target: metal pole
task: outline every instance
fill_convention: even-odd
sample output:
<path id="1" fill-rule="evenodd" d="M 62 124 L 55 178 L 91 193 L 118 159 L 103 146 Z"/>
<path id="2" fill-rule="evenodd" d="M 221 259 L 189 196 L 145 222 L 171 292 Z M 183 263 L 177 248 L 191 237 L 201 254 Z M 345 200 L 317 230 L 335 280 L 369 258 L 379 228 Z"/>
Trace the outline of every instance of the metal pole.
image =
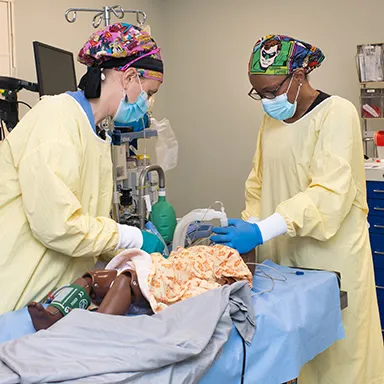
<path id="1" fill-rule="evenodd" d="M 116 153 L 114 145 L 111 145 L 111 152 L 113 168 L 113 199 L 112 218 L 118 223 L 120 223 L 120 212 L 119 195 L 117 187 L 117 170 L 115 165 L 117 161 L 116 160 Z"/>
<path id="2" fill-rule="evenodd" d="M 125 10 L 120 6 L 104 6 L 103 9 L 83 8 L 72 8 L 68 9 L 65 13 L 65 18 L 68 22 L 72 23 L 76 21 L 78 11 L 85 12 L 93 12 L 97 14 L 93 17 L 92 25 L 97 29 L 101 23 L 103 17 L 104 15 L 104 22 L 105 26 L 110 25 L 111 17 L 111 11 L 119 19 L 123 18 L 125 13 L 135 13 L 137 20 L 140 25 L 144 24 L 147 18 L 146 14 L 142 11 L 138 10 Z M 120 215 L 119 195 L 117 187 L 117 171 L 115 165 L 116 163 L 115 152 L 112 144 L 111 148 L 111 152 L 113 167 L 113 197 L 112 216 L 115 221 L 119 223 Z M 143 18 L 141 21 L 139 18 L 139 13 Z M 72 17 L 69 16 L 72 12 Z"/>
<path id="3" fill-rule="evenodd" d="M 146 211 L 145 206 L 144 197 L 146 190 L 146 178 L 149 172 L 154 171 L 158 173 L 159 181 L 159 186 L 160 190 L 165 190 L 165 173 L 163 169 L 158 165 L 149 165 L 144 168 L 141 172 L 139 178 L 139 183 L 138 212 L 140 223 L 140 229 L 144 229 L 145 225 Z"/>
<path id="4" fill-rule="evenodd" d="M 105 6 L 104 9 L 104 16 L 105 26 L 111 25 L 110 24 L 110 12 L 111 12 L 109 7 L 107 6 Z"/>

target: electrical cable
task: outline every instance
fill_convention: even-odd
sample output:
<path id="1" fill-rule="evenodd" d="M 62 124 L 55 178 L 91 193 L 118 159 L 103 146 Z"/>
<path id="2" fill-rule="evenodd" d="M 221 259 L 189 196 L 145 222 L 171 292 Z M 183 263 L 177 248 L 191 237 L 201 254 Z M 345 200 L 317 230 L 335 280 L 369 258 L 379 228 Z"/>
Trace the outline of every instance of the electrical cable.
<path id="1" fill-rule="evenodd" d="M 70 287 L 70 285 L 65 285 L 61 287 L 60 287 L 53 292 L 48 295 L 47 299 L 44 298 L 44 299 L 40 301 L 40 303 L 47 304 L 48 304 L 54 299 L 56 295 L 64 289 Z"/>
<path id="2" fill-rule="evenodd" d="M 276 269 L 267 265 L 258 263 L 249 262 L 248 264 L 256 265 L 255 275 L 257 272 L 257 267 L 265 267 L 268 268 L 283 277 L 283 279 L 278 279 L 273 277 L 268 274 L 261 268 L 261 272 L 266 276 L 260 276 L 262 277 L 266 277 L 271 279 L 272 283 L 273 284 L 271 289 L 269 290 L 264 290 L 260 292 L 254 293 L 252 296 L 260 294 L 265 293 L 271 292 L 274 288 L 275 284 L 274 280 L 286 282 L 284 281 L 287 281 L 287 277 L 285 276 L 280 272 Z M 241 337 L 243 349 L 243 359 L 242 363 L 241 380 L 241 384 L 245 384 L 245 379 L 246 359 L 247 355 L 246 354 L 246 347 L 245 340 Z"/>
<path id="3" fill-rule="evenodd" d="M 224 204 L 220 201 L 217 201 L 213 202 L 207 209 L 206 207 L 206 211 L 204 215 L 203 216 L 203 217 L 199 222 L 195 221 L 196 225 L 200 226 L 201 224 L 201 222 L 203 222 L 205 218 L 208 213 L 209 210 L 216 204 L 221 204 L 221 209 L 224 209 Z"/>
<path id="4" fill-rule="evenodd" d="M 14 101 L 14 103 L 16 103 L 21 104 L 26 106 L 30 109 L 32 109 L 32 106 L 25 102 L 21 101 Z"/>
<path id="5" fill-rule="evenodd" d="M 32 109 L 32 106 L 25 102 L 21 101 L 8 101 L 9 103 L 20 104 L 27 106 L 29 109 Z"/>
<path id="6" fill-rule="evenodd" d="M 247 262 L 247 264 L 255 265 L 260 267 L 267 268 L 273 271 L 279 275 L 284 279 L 280 279 L 273 277 L 274 280 L 280 281 L 284 282 L 287 281 L 287 277 L 281 272 L 277 270 L 277 269 L 265 264 L 261 263 L 251 262 Z M 268 276 L 268 278 L 272 278 L 264 271 L 262 271 L 264 274 Z"/>
<path id="7" fill-rule="evenodd" d="M 241 384 L 244 384 L 245 380 L 245 376 L 246 360 L 246 349 L 245 340 L 241 337 L 243 348 L 243 360 L 242 365 L 241 380 Z"/>
<path id="8" fill-rule="evenodd" d="M 269 293 L 273 291 L 275 287 L 275 281 L 280 281 L 284 282 L 287 281 L 287 277 L 276 269 L 270 266 L 263 264 L 251 262 L 246 263 L 248 264 L 255 265 L 256 267 L 255 271 L 255 275 L 261 271 L 262 275 L 259 274 L 258 276 L 267 278 L 271 280 L 272 281 L 272 285 L 271 289 L 263 290 L 259 292 L 253 292 L 253 294 L 251 294 L 252 297 L 256 295 L 260 295 L 264 293 Z M 284 279 L 274 277 L 268 274 L 263 268 L 267 268 L 273 271 L 279 275 Z M 252 291 L 256 288 L 254 287 L 253 286 Z M 259 272 L 257 268 L 257 267 L 259 267 Z"/>
<path id="9" fill-rule="evenodd" d="M 0 132 L 1 130 L 0 135 L 1 136 L 0 139 L 1 141 L 5 139 L 6 135 L 5 131 L 7 130 L 7 129 L 4 122 L 0 118 L 0 129 L 1 127 Z"/>
<path id="10" fill-rule="evenodd" d="M 199 239 L 195 242 L 194 243 L 192 242 L 190 246 L 196 246 L 201 244 L 205 241 L 211 238 L 210 237 L 210 236 L 202 238 Z"/>
<path id="11" fill-rule="evenodd" d="M 198 227 L 193 231 L 196 235 L 196 232 L 198 232 L 209 210 L 216 204 L 220 204 L 221 205 L 221 209 L 223 212 L 224 208 L 224 204 L 220 201 L 214 201 L 207 209 L 206 207 L 206 211 L 202 218 L 199 222 L 195 221 L 195 225 Z M 206 240 L 210 238 L 210 236 L 205 238 L 199 239 L 197 244 L 193 244 L 194 239 L 194 237 L 190 238 L 191 242 L 194 246 L 200 244 L 201 242 Z"/>

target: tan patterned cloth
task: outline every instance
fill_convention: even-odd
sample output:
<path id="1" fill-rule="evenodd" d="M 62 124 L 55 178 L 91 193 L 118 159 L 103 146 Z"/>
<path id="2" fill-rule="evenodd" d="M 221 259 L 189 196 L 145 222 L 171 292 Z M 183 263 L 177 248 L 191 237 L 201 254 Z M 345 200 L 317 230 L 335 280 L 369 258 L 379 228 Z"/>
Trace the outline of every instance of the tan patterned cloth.
<path id="1" fill-rule="evenodd" d="M 220 245 L 211 246 L 196 246 L 186 249 L 180 247 L 175 251 L 166 259 L 160 254 L 151 254 L 152 260 L 151 269 L 147 279 L 149 290 L 149 301 L 153 311 L 158 312 L 172 304 L 203 293 L 207 291 L 235 281 L 247 280 L 251 289 L 252 286 L 252 273 L 242 259 L 238 252 L 231 248 Z"/>

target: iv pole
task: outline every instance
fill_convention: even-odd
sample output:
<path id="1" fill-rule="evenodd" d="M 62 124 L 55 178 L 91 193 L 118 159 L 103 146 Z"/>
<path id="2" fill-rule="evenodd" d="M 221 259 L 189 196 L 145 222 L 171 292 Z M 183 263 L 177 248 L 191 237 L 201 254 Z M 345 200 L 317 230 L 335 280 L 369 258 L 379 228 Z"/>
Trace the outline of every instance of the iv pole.
<path id="1" fill-rule="evenodd" d="M 89 12 L 96 13 L 92 20 L 92 24 L 94 28 L 98 28 L 104 19 L 104 25 L 106 26 L 110 25 L 111 13 L 119 19 L 123 19 L 126 13 L 131 13 L 136 14 L 136 20 L 140 27 L 143 27 L 147 19 L 147 15 L 143 11 L 139 10 L 125 10 L 119 5 L 115 5 L 113 6 L 105 6 L 101 9 L 87 8 L 69 8 L 65 13 L 65 19 L 70 23 L 74 23 L 77 18 L 77 12 Z M 112 145 L 112 161 L 114 165 L 113 168 L 113 203 L 112 218 L 119 224 L 120 217 L 119 210 L 120 210 L 119 199 L 117 188 L 117 179 L 116 160 Z M 69 15 L 72 14 L 72 17 Z"/>
<path id="2" fill-rule="evenodd" d="M 98 28 L 103 20 L 105 25 L 106 26 L 110 25 L 111 13 L 112 13 L 119 19 L 123 19 L 126 13 L 131 13 L 136 14 L 136 20 L 140 27 L 141 27 L 145 24 L 147 19 L 147 15 L 143 11 L 139 10 L 125 10 L 119 5 L 112 6 L 105 6 L 101 9 L 87 8 L 69 8 L 65 13 L 65 19 L 70 23 L 74 23 L 77 18 L 77 12 L 89 12 L 96 13 L 92 20 L 92 24 L 94 28 Z M 72 17 L 69 15 L 72 14 Z"/>

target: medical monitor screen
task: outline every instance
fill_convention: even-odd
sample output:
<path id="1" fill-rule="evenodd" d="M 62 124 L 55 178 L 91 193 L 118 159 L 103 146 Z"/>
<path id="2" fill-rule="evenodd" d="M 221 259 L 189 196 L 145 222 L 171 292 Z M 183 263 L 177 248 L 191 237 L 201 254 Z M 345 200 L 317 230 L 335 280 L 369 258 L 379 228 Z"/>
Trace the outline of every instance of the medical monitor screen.
<path id="1" fill-rule="evenodd" d="M 53 95 L 63 93 L 67 91 L 77 91 L 77 86 L 73 55 L 72 53 L 64 50 L 35 41 L 33 43 L 37 76 L 39 87 L 40 96 L 47 95 Z"/>

